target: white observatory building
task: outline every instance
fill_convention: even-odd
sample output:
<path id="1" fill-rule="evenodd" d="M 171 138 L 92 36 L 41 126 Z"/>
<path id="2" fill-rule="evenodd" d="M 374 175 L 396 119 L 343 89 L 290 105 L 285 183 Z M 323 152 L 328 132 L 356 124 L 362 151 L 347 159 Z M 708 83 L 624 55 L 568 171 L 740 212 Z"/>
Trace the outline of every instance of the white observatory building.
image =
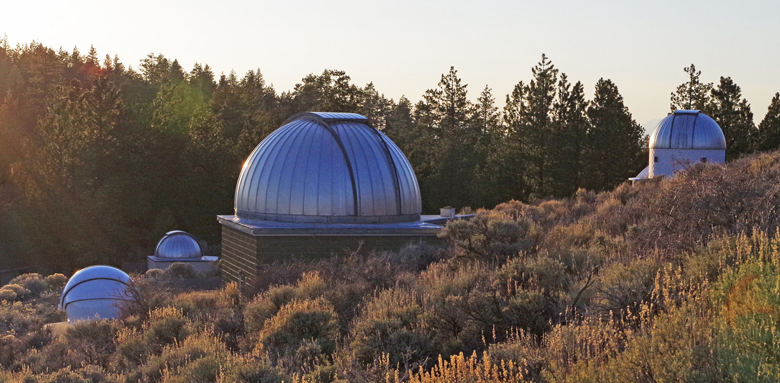
<path id="1" fill-rule="evenodd" d="M 712 118 L 697 110 L 677 110 L 659 122 L 649 141 L 649 166 L 638 175 L 630 180 L 634 181 L 658 177 L 670 177 L 696 163 L 725 163 L 726 142 L 723 132 L 718 124 Z"/>
<path id="2" fill-rule="evenodd" d="M 164 237 L 157 244 L 154 255 L 147 257 L 147 263 L 148 269 L 167 269 L 172 263 L 181 262 L 189 264 L 197 271 L 203 273 L 213 272 L 216 268 L 215 264 L 218 259 L 216 256 L 204 256 L 202 247 L 197 239 L 192 235 L 184 231 L 179 230 L 175 230 L 166 233 Z"/>
<path id="3" fill-rule="evenodd" d="M 125 291 L 133 281 L 126 273 L 114 267 L 99 265 L 85 268 L 78 271 L 71 276 L 63 290 L 60 301 L 59 308 L 67 313 L 68 323 L 72 324 L 76 321 L 102 319 L 113 319 L 118 316 L 120 305 L 130 298 Z"/>

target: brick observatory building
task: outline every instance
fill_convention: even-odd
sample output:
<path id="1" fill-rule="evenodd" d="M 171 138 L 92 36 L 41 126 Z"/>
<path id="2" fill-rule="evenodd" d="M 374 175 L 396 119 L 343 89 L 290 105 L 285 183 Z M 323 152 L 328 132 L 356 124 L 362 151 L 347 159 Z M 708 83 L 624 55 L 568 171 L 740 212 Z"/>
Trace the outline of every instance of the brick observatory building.
<path id="1" fill-rule="evenodd" d="M 268 264 L 295 256 L 312 258 L 328 256 L 361 246 L 366 250 L 397 250 L 410 242 L 435 241 L 446 219 L 440 216 L 422 216 L 420 191 L 414 171 L 404 154 L 386 135 L 371 126 L 368 119 L 362 115 L 349 113 L 320 113 L 308 112 L 294 115 L 259 144 L 245 161 L 237 183 L 233 215 L 221 215 L 217 217 L 222 227 L 222 277 L 233 282 L 243 278 L 249 282 Z"/>

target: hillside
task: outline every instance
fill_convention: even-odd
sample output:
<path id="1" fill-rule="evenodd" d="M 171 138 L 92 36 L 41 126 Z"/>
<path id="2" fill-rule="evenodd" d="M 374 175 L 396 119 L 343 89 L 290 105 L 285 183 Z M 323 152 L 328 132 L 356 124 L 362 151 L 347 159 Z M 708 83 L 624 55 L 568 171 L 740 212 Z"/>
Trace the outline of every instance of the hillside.
<path id="1" fill-rule="evenodd" d="M 442 234 L 449 246 L 442 249 L 413 244 L 397 253 L 365 254 L 358 250 L 326 260 L 268 265 L 256 291 L 238 291 L 236 284 L 214 289 L 177 273 L 136 275 L 138 303 L 125 306 L 121 320 L 77 324 L 56 337 L 42 326 L 65 318 L 54 310 L 62 277 L 26 276 L 14 281 L 23 286 L 0 289 L 8 300 L 0 305 L 4 336 L 0 338 L 0 378 L 11 381 L 271 382 L 275 381 L 348 382 L 520 382 L 777 381 L 780 377 L 780 350 L 777 346 L 780 296 L 776 282 L 780 276 L 780 152 L 738 159 L 725 166 L 698 164 L 674 179 L 619 186 L 613 191 L 597 193 L 581 190 L 572 198 L 523 204 L 514 200 L 480 212 L 470 221 L 451 221 Z"/>

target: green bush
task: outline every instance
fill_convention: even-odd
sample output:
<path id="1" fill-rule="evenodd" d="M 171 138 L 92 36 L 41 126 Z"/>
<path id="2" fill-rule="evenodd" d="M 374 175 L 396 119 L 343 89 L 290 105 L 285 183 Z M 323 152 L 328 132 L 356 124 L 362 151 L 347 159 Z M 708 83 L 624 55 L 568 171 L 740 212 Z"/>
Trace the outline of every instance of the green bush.
<path id="1" fill-rule="evenodd" d="M 227 363 L 230 353 L 219 339 L 208 333 L 201 333 L 190 336 L 180 343 L 172 344 L 164 348 L 160 354 L 151 356 L 145 365 L 139 369 L 142 378 L 152 382 L 193 382 L 204 383 L 217 381 L 220 371 Z"/>
<path id="2" fill-rule="evenodd" d="M 234 355 L 227 360 L 226 366 L 223 370 L 218 380 L 219 383 L 254 383 L 258 382 L 267 383 L 281 383 L 285 381 L 292 381 L 283 372 L 280 368 L 272 366 L 271 362 L 266 357 L 248 356 L 240 356 Z"/>
<path id="3" fill-rule="evenodd" d="M 96 320 L 94 321 L 80 321 L 68 328 L 64 335 L 64 339 L 70 351 L 78 359 L 89 365 L 97 365 L 107 369 L 109 364 L 109 360 L 115 350 L 115 340 L 118 329 L 116 322 L 109 320 Z"/>
<path id="4" fill-rule="evenodd" d="M 259 335 L 259 340 L 262 345 L 263 350 L 268 352 L 272 355 L 292 355 L 306 342 L 316 342 L 321 349 L 322 354 L 329 355 L 335 351 L 337 341 L 339 337 L 338 318 L 331 305 L 321 297 L 313 300 L 296 300 L 282 307 L 275 316 L 266 321 Z"/>
<path id="5" fill-rule="evenodd" d="M 49 286 L 41 275 L 36 273 L 26 273 L 28 274 L 23 274 L 12 279 L 8 284 L 15 284 L 20 285 L 29 291 L 31 297 L 37 297 L 43 292 L 49 289 Z"/>
<path id="6" fill-rule="evenodd" d="M 517 220 L 511 218 L 508 214 L 495 211 L 481 211 L 469 220 L 455 220 L 449 221 L 439 235 L 457 248 L 460 257 L 490 261 L 497 260 L 501 261 L 511 257 L 517 256 L 520 252 L 532 250 L 535 245 L 534 235 L 535 229 L 532 222 L 521 218 Z"/>
<path id="7" fill-rule="evenodd" d="M 188 322 L 180 310 L 170 307 L 158 309 L 151 312 L 148 324 L 144 329 L 144 336 L 147 343 L 153 352 L 158 352 L 168 345 L 183 341 L 190 335 L 191 331 L 188 326 Z"/>
<path id="8" fill-rule="evenodd" d="M 168 267 L 165 271 L 165 275 L 172 278 L 179 279 L 193 279 L 199 276 L 196 270 L 190 264 L 182 262 L 175 262 Z"/>
<path id="9" fill-rule="evenodd" d="M 244 321 L 247 332 L 253 336 L 263 328 L 265 321 L 276 315 L 281 308 L 296 299 L 301 300 L 315 299 L 323 295 L 327 291 L 327 286 L 320 276 L 318 272 L 305 272 L 295 286 L 285 285 L 277 286 L 273 286 L 263 293 L 255 297 L 251 302 L 247 304 L 243 312 L 244 316 Z"/>
<path id="10" fill-rule="evenodd" d="M 403 364 L 405 368 L 412 369 L 427 359 L 435 356 L 435 351 L 432 334 L 424 330 L 425 313 L 419 298 L 415 292 L 403 289 L 388 289 L 381 292 L 374 298 L 366 302 L 361 313 L 355 320 L 350 331 L 350 349 L 354 360 L 364 366 L 369 366 L 384 355 L 388 356 L 390 365 Z"/>
<path id="11" fill-rule="evenodd" d="M 31 295 L 30 291 L 23 287 L 23 286 L 16 284 L 8 284 L 0 288 L 0 290 L 9 290 L 16 294 L 17 299 L 22 300 L 26 299 L 27 298 Z"/>
<path id="12" fill-rule="evenodd" d="M 635 314 L 639 312 L 642 304 L 650 301 L 656 277 L 662 263 L 657 258 L 642 258 L 626 265 L 619 263 L 613 264 L 603 269 L 598 276 L 598 280 L 593 290 L 587 293 L 593 299 L 589 302 L 597 312 L 603 315 L 621 316 L 630 312 Z"/>
<path id="13" fill-rule="evenodd" d="M 17 296 L 16 292 L 10 289 L 0 288 L 0 301 L 12 302 L 16 300 Z"/>
<path id="14" fill-rule="evenodd" d="M 157 279 L 162 277 L 165 275 L 165 271 L 160 269 L 149 269 L 144 273 L 144 277 L 150 279 Z"/>
<path id="15" fill-rule="evenodd" d="M 59 273 L 55 273 L 48 276 L 44 278 L 44 280 L 48 286 L 49 289 L 55 291 L 61 290 L 67 282 L 68 278 L 63 274 Z"/>

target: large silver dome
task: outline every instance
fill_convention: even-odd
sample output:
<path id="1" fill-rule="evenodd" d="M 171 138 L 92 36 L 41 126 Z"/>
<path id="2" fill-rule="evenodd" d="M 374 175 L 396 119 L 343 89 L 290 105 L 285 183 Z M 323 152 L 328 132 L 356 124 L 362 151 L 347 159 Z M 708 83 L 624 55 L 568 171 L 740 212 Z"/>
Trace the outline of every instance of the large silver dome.
<path id="1" fill-rule="evenodd" d="M 678 110 L 663 119 L 658 125 L 650 138 L 649 149 L 707 149 L 726 150 L 726 143 L 724 135 L 720 127 L 712 118 L 697 110 Z"/>
<path id="2" fill-rule="evenodd" d="M 239 218 L 289 222 L 328 223 L 382 223 L 415 221 L 420 219 L 421 203 L 419 187 L 413 169 L 400 149 L 384 134 L 370 126 L 367 118 L 358 114 L 346 113 L 300 113 L 292 117 L 259 144 L 245 162 L 237 183 L 235 199 L 235 214 Z"/>
<path id="3" fill-rule="evenodd" d="M 161 258 L 174 258 L 178 259 L 197 258 L 201 258 L 203 255 L 202 249 L 196 238 L 187 232 L 176 230 L 169 232 L 159 241 L 155 250 L 155 256 Z"/>

